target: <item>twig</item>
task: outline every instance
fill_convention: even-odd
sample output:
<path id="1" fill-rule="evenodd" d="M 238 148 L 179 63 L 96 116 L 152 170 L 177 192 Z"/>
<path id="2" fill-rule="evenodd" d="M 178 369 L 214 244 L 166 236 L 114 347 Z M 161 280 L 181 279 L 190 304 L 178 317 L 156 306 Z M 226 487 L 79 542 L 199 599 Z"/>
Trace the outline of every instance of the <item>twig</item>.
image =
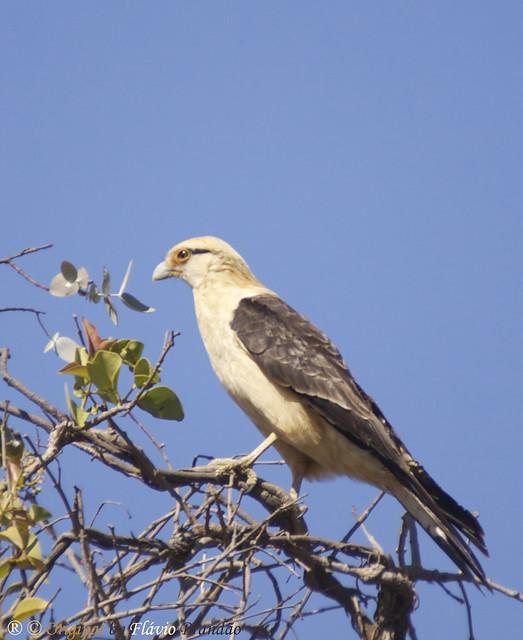
<path id="1" fill-rule="evenodd" d="M 78 320 L 78 316 L 75 314 L 73 314 L 73 321 L 74 321 L 78 337 L 82 346 L 86 349 L 86 344 L 85 342 L 83 333 Z"/>
<path id="2" fill-rule="evenodd" d="M 149 430 L 145 426 L 133 413 L 129 413 L 129 416 L 133 421 L 142 431 L 158 451 L 164 463 L 169 470 L 173 469 L 168 456 L 165 450 L 166 445 L 162 442 L 159 442 Z"/>
<path id="3" fill-rule="evenodd" d="M 170 330 L 166 332 L 162 350 L 154 367 L 145 383 L 132 401 L 128 403 L 124 415 L 128 414 L 137 404 L 141 398 L 151 386 L 154 379 L 158 373 L 168 353 L 174 346 L 176 337 L 178 337 L 181 333 Z"/>
<path id="4" fill-rule="evenodd" d="M 361 513 L 356 522 L 342 539 L 342 543 L 348 542 L 354 534 L 366 520 L 384 496 L 385 492 L 381 491 L 373 500 L 365 510 Z M 334 551 L 331 557 L 334 559 L 336 556 L 337 551 Z"/>
<path id="5" fill-rule="evenodd" d="M 25 385 L 9 374 L 7 367 L 7 362 L 9 358 L 9 350 L 6 348 L 0 348 L 0 375 L 9 386 L 13 387 L 32 402 L 38 406 L 47 414 L 49 414 L 60 421 L 68 419 L 66 415 L 60 411 L 49 402 L 34 392 L 28 389 Z"/>
<path id="6" fill-rule="evenodd" d="M 43 250 L 53 247 L 52 242 L 47 244 L 32 248 L 26 248 L 14 255 L 0 259 L 0 264 L 7 264 L 20 257 Z"/>
<path id="7" fill-rule="evenodd" d="M 33 285 L 39 288 L 48 292 L 50 290 L 49 286 L 43 284 L 35 280 L 35 279 L 13 262 L 9 262 L 8 265 L 17 273 Z"/>
<path id="8" fill-rule="evenodd" d="M 487 583 L 489 587 L 490 587 L 494 590 L 499 592 L 513 599 L 523 602 L 523 593 L 517 590 L 508 588 L 493 581 L 487 578 Z"/>
<path id="9" fill-rule="evenodd" d="M 309 587 L 301 601 L 294 609 L 292 615 L 288 619 L 282 633 L 278 636 L 278 640 L 283 640 L 288 634 L 291 630 L 297 620 L 303 615 L 303 611 L 313 592 Z"/>
<path id="10" fill-rule="evenodd" d="M 408 526 L 404 515 L 401 519 L 401 523 L 400 530 L 398 538 L 398 543 L 396 549 L 396 553 L 398 557 L 398 561 L 400 566 L 406 566 L 405 555 L 405 550 L 406 540 L 408 532 Z"/>
<path id="11" fill-rule="evenodd" d="M 78 531 L 79 523 L 75 516 L 75 514 L 61 485 L 60 479 L 57 480 L 49 467 L 49 463 L 44 460 L 29 436 L 25 436 L 24 438 L 31 448 L 35 456 L 39 459 L 42 466 L 49 476 L 54 487 L 61 499 L 69 516 L 70 521 L 73 525 L 73 529 L 77 532 Z"/>
<path id="12" fill-rule="evenodd" d="M 0 308 L 0 313 L 7 312 L 29 312 L 33 313 L 37 315 L 41 315 L 39 314 L 45 315 L 46 312 L 32 308 L 22 307 L 2 307 L 4 308 Z"/>
<path id="13" fill-rule="evenodd" d="M 54 425 L 50 422 L 41 417 L 23 410 L 7 402 L 0 401 L 0 410 L 4 411 L 12 416 L 30 423 L 43 429 L 48 432 L 52 430 Z"/>
<path id="14" fill-rule="evenodd" d="M 5 264 L 12 268 L 16 272 L 25 279 L 35 286 L 45 291 L 49 291 L 49 287 L 38 282 L 16 264 L 14 262 L 17 258 L 49 248 L 53 246 L 51 243 L 33 248 L 27 248 L 14 255 L 0 259 L 0 264 Z"/>
<path id="15" fill-rule="evenodd" d="M 417 531 L 416 524 L 410 513 L 405 513 L 403 517 L 406 521 L 409 534 L 411 553 L 411 564 L 415 567 L 421 567 L 421 556 L 419 547 L 419 543 Z"/>
<path id="16" fill-rule="evenodd" d="M 462 582 L 459 582 L 458 585 L 461 591 L 465 605 L 467 615 L 467 619 L 469 634 L 469 640 L 475 640 L 473 628 L 472 614 L 470 602 L 464 586 Z"/>

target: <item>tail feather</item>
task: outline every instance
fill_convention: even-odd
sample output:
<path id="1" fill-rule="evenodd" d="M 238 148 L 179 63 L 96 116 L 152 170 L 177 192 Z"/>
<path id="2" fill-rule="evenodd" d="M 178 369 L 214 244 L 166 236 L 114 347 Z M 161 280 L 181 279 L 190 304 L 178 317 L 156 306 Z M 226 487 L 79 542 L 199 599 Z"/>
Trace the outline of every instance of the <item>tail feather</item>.
<path id="1" fill-rule="evenodd" d="M 480 550 L 486 549 L 482 537 L 470 524 L 470 518 L 475 520 L 474 516 L 458 505 L 467 515 L 464 521 L 458 518 L 456 512 L 448 513 L 435 501 L 429 506 L 408 488 L 402 487 L 395 496 L 434 541 L 467 576 L 478 578 L 481 582 L 485 582 L 486 578 L 483 568 L 470 548 L 460 534 L 465 535 L 470 538 Z M 469 531 L 474 534 L 469 536 Z M 479 529 L 482 534 L 481 528 L 478 524 Z"/>
<path id="2" fill-rule="evenodd" d="M 457 529 L 474 543 L 477 548 L 485 555 L 489 556 L 484 539 L 484 532 L 477 518 L 471 513 L 463 507 L 437 484 L 419 463 L 410 468 L 423 488 L 430 496 L 441 512 L 443 512 Z"/>

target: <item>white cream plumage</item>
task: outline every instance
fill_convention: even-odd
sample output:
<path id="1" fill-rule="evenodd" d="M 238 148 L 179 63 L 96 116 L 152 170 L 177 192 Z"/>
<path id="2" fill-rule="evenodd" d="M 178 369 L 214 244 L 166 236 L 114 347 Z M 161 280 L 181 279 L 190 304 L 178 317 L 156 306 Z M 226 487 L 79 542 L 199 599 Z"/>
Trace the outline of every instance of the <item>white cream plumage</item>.
<path id="1" fill-rule="evenodd" d="M 376 486 L 397 498 L 402 504 L 465 574 L 484 580 L 483 569 L 462 536 L 468 537 L 483 553 L 487 553 L 481 527 L 476 518 L 444 491 L 413 458 L 375 403 L 357 384 L 338 351 L 325 335 L 256 279 L 241 256 L 227 243 L 215 237 L 201 237 L 187 240 L 174 246 L 152 274 L 155 280 L 178 276 L 192 287 L 199 329 L 214 370 L 228 392 L 265 436 L 276 434 L 275 445 L 291 469 L 293 490 L 298 492 L 303 478 L 314 479 L 337 475 L 346 475 Z"/>

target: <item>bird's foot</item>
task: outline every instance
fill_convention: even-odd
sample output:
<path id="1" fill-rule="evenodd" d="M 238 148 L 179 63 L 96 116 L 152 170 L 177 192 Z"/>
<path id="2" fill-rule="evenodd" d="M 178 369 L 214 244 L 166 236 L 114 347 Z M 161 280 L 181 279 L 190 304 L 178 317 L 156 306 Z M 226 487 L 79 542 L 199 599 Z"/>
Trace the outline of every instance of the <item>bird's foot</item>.
<path id="1" fill-rule="evenodd" d="M 236 474 L 246 476 L 246 491 L 250 492 L 256 483 L 258 477 L 252 467 L 254 463 L 250 455 L 249 455 L 238 458 L 215 458 L 208 464 L 215 469 L 215 473 L 217 477 L 227 476 L 230 477 Z"/>
<path id="2" fill-rule="evenodd" d="M 300 518 L 304 516 L 308 509 L 306 505 L 301 502 L 299 494 L 295 487 L 291 487 L 288 493 L 289 498 L 288 503 L 289 508 L 297 509 L 300 515 Z"/>
<path id="3" fill-rule="evenodd" d="M 291 487 L 289 491 L 289 494 L 292 502 L 297 502 L 299 498 L 299 494 L 297 490 L 293 487 Z"/>
<path id="4" fill-rule="evenodd" d="M 248 493 L 254 486 L 257 480 L 257 476 L 252 467 L 258 458 L 275 442 L 277 438 L 275 434 L 271 433 L 258 447 L 249 454 L 236 459 L 226 458 L 216 458 L 210 462 L 210 466 L 217 467 L 216 472 L 217 476 L 229 475 L 229 477 L 233 474 L 238 472 L 246 475 L 247 479 L 247 485 L 246 489 Z"/>

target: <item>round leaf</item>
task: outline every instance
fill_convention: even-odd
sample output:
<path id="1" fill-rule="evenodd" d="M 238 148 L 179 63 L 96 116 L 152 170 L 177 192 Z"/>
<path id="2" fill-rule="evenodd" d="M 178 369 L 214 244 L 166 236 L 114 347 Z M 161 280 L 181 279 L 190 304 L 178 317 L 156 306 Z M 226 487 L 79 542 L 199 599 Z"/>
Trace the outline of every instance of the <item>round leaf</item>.
<path id="1" fill-rule="evenodd" d="M 70 363 L 75 361 L 77 349 L 80 349 L 80 345 L 70 338 L 65 336 L 59 336 L 55 341 L 55 348 L 58 355 L 61 359 L 65 361 Z"/>
<path id="2" fill-rule="evenodd" d="M 125 346 L 121 349 L 120 354 L 123 360 L 128 364 L 134 366 L 141 356 L 145 345 L 141 342 L 136 340 L 129 340 Z"/>
<path id="3" fill-rule="evenodd" d="M 118 340 L 113 340 L 111 344 L 108 346 L 106 350 L 117 353 L 121 354 L 122 350 L 127 346 L 130 341 L 130 339 L 116 339 Z"/>
<path id="4" fill-rule="evenodd" d="M 179 400 L 175 393 L 167 387 L 159 386 L 146 391 L 137 403 L 140 408 L 149 413 L 155 417 L 163 419 L 180 421 L 184 418 L 183 409 Z"/>
<path id="5" fill-rule="evenodd" d="M 91 380 L 97 387 L 100 395 L 111 402 L 116 403 L 118 402 L 117 386 L 118 376 L 122 363 L 122 358 L 117 354 L 112 352 L 101 350 L 96 353 L 92 361 L 89 361 L 86 366 Z"/>
<path id="6" fill-rule="evenodd" d="M 64 297 L 73 295 L 77 293 L 79 289 L 79 286 L 77 282 L 70 282 L 64 277 L 62 273 L 58 273 L 52 280 L 49 288 L 51 295 L 58 297 Z"/>
<path id="7" fill-rule="evenodd" d="M 89 276 L 87 270 L 83 266 L 78 269 L 78 272 L 76 280 L 79 285 L 82 289 L 86 289 L 88 285 L 89 280 Z"/>
<path id="8" fill-rule="evenodd" d="M 78 274 L 77 270 L 72 263 L 64 260 L 61 264 L 61 273 L 67 282 L 73 283 L 77 280 Z"/>
<path id="9" fill-rule="evenodd" d="M 142 388 L 149 378 L 152 372 L 152 367 L 150 362 L 146 357 L 141 358 L 137 361 L 133 371 L 134 373 L 134 380 L 137 387 Z"/>

